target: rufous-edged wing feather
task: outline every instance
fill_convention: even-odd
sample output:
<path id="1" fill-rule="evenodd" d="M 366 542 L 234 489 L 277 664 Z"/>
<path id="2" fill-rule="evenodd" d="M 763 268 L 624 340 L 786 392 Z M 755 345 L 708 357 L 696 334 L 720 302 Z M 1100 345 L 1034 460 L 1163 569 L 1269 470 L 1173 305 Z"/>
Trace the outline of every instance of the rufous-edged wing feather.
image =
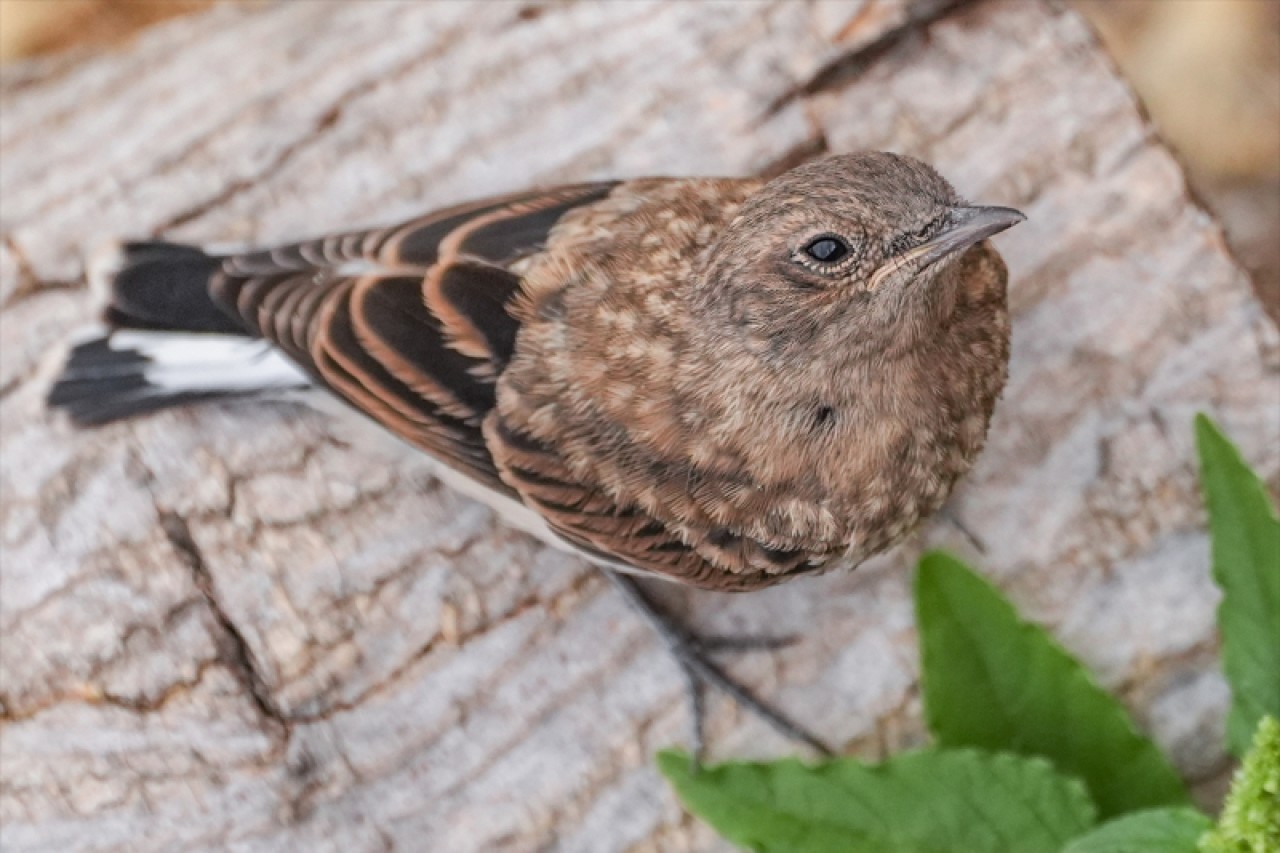
<path id="1" fill-rule="evenodd" d="M 514 486 L 526 503 L 536 508 L 552 530 L 571 544 L 607 563 L 619 563 L 695 586 L 721 590 L 749 589 L 768 585 L 780 578 L 815 569 L 805 551 L 772 549 L 725 529 L 673 528 L 653 518 L 637 506 L 619 506 L 597 487 L 581 482 L 560 454 L 531 436 L 510 427 L 495 414 L 486 419 L 485 435 L 506 480 Z"/>
<path id="2" fill-rule="evenodd" d="M 494 402 L 496 376 L 513 349 L 519 322 L 506 308 L 519 291 L 520 279 L 507 266 L 542 248 L 556 222 L 570 209 L 605 197 L 615 184 L 599 183 L 517 194 L 458 205 L 390 227 L 348 232 L 225 257 L 211 284 L 213 298 L 251 333 L 272 341 L 335 393 L 400 437 L 495 490 L 511 496 L 514 492 L 500 479 L 479 427 Z"/>

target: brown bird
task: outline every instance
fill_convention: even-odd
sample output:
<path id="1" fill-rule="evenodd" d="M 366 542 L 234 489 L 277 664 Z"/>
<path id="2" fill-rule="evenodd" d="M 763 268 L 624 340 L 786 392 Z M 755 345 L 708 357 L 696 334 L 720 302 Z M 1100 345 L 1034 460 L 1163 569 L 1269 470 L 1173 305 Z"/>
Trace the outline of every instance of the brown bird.
<path id="1" fill-rule="evenodd" d="M 1006 376 L 1009 344 L 1005 264 L 985 239 L 1024 219 L 1012 208 L 969 206 L 928 164 L 889 153 L 857 153 L 812 161 L 774 179 L 657 178 L 557 187 L 455 206 L 396 226 L 347 232 L 260 251 L 217 253 L 159 241 L 129 244 L 89 277 L 106 297 L 104 334 L 75 346 L 47 401 L 84 426 L 190 401 L 307 387 L 327 391 L 439 462 L 441 477 L 495 507 L 507 520 L 555 545 L 575 550 L 602 567 L 660 630 L 694 681 L 718 685 L 791 736 L 822 744 L 743 691 L 707 659 L 708 646 L 660 613 L 635 582 L 612 571 L 638 572 L 714 590 L 750 590 L 860 561 L 895 544 L 940 506 L 979 453 Z M 700 739 L 700 703 L 695 701 L 695 741 Z"/>

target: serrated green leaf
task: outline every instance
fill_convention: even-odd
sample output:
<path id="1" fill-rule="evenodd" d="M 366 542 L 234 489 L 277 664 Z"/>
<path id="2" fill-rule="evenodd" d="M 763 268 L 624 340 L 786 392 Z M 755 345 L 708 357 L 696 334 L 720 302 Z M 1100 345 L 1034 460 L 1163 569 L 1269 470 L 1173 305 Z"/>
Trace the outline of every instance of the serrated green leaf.
<path id="1" fill-rule="evenodd" d="M 1132 813 L 1106 823 L 1070 842 L 1062 853 L 1197 853 L 1199 838 L 1213 826 L 1210 819 L 1194 809 L 1182 808 L 1163 808 Z"/>
<path id="2" fill-rule="evenodd" d="M 1040 628 L 1021 620 L 999 591 L 952 556 L 936 552 L 923 556 L 917 569 L 915 593 L 922 659 L 923 698 L 928 725 L 940 747 L 967 746 L 1045 756 L 1063 773 L 1083 779 L 1104 819 L 1147 808 L 1187 805 L 1189 799 L 1184 785 L 1166 758 L 1150 740 L 1139 733 L 1124 708 L 1096 684 L 1081 665 Z"/>
<path id="3" fill-rule="evenodd" d="M 669 750 L 658 755 L 658 767 L 672 784 L 686 808 L 709 823 L 726 838 L 749 849 L 771 853 L 987 853 L 1060 851 L 1064 843 L 1092 826 L 1095 810 L 1082 784 L 1056 772 L 1046 760 L 968 750 L 907 752 L 874 766 L 845 758 L 809 765 L 790 759 L 764 763 L 731 763 L 694 769 L 686 755 Z"/>
<path id="4" fill-rule="evenodd" d="M 1232 688 L 1233 702 L 1228 719 L 1228 742 L 1234 754 L 1244 755 L 1259 719 L 1266 713 L 1280 718 L 1280 523 L 1262 482 L 1250 469 L 1236 448 L 1206 416 L 1199 413 L 1194 421 L 1201 466 L 1201 481 L 1209 516 L 1214 579 L 1224 592 L 1217 616 L 1222 638 L 1223 668 Z"/>
<path id="5" fill-rule="evenodd" d="M 1280 721 L 1265 715 L 1259 722 L 1251 748 L 1234 777 L 1217 827 L 1200 840 L 1200 850 L 1204 853 L 1275 853 L 1280 850 Z"/>

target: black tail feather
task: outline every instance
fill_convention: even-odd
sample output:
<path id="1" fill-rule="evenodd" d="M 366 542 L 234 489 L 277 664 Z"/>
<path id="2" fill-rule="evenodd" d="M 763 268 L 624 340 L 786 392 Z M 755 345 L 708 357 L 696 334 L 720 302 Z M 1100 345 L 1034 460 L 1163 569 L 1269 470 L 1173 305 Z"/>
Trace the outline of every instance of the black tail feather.
<path id="1" fill-rule="evenodd" d="M 195 247 L 162 242 L 134 242 L 119 247 L 113 256 L 93 266 L 90 282 L 106 299 L 103 315 L 108 330 L 71 348 L 63 370 L 45 398 L 49 407 L 65 411 L 76 425 L 92 426 L 169 407 L 203 400 L 306 386 L 306 377 L 264 341 L 252 341 L 245 327 L 218 306 L 210 295 L 210 279 L 220 270 L 221 260 Z"/>
<path id="2" fill-rule="evenodd" d="M 46 397 L 47 407 L 64 410 L 77 426 L 94 426 L 172 406 L 227 395 L 222 390 L 167 392 L 146 379 L 146 371 L 153 361 L 135 350 L 111 348 L 108 337 L 102 337 L 74 346 L 70 352 L 64 369 Z"/>
<path id="3" fill-rule="evenodd" d="M 245 334 L 243 325 L 218 306 L 210 294 L 209 281 L 221 268 L 221 259 L 208 254 L 198 247 L 159 241 L 129 242 L 119 247 L 117 255 L 106 262 L 107 303 L 103 318 L 111 327 L 155 330 Z"/>

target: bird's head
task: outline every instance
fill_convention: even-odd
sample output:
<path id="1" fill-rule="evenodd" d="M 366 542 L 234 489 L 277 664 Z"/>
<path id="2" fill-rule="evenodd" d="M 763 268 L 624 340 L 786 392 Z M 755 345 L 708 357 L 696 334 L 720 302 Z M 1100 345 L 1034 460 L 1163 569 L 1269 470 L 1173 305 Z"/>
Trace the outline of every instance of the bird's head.
<path id="1" fill-rule="evenodd" d="M 1012 208 L 972 206 L 961 199 L 950 184 L 930 166 L 914 158 L 881 152 L 864 152 L 828 157 L 804 164 L 772 180 L 748 198 L 708 253 L 698 288 L 700 304 L 721 323 L 740 329 L 758 352 L 791 358 L 821 344 L 882 354 L 913 345 L 947 317 L 961 282 L 961 258 L 974 246 L 1026 218 Z"/>

